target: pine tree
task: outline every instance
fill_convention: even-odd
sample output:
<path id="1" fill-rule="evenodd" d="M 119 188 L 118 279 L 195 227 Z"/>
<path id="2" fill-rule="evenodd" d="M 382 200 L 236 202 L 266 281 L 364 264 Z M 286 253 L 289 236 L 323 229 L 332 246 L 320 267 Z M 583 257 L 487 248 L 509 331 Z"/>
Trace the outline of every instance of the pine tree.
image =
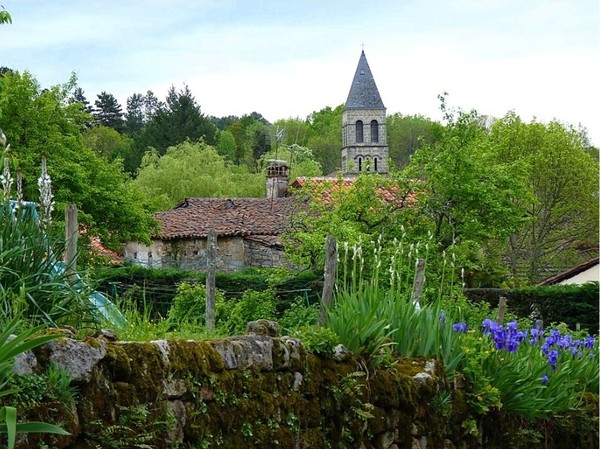
<path id="1" fill-rule="evenodd" d="M 98 99 L 95 102 L 95 109 L 93 113 L 98 123 L 113 129 L 119 132 L 123 132 L 125 125 L 123 117 L 122 107 L 121 106 L 113 95 L 104 91 L 97 95 Z"/>

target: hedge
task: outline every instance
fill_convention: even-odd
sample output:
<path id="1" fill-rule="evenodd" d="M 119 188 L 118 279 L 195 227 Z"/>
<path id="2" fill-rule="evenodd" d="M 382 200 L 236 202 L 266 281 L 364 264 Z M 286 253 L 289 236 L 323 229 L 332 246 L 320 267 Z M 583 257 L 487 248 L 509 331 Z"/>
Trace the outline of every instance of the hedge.
<path id="1" fill-rule="evenodd" d="M 154 315 L 166 316 L 176 293 L 178 285 L 183 282 L 196 283 L 205 283 L 205 273 L 179 270 L 175 269 L 158 269 L 148 268 L 132 265 L 125 265 L 96 270 L 93 274 L 96 284 L 95 288 L 111 297 L 131 297 L 139 305 L 150 305 Z M 310 271 L 306 270 L 291 275 L 275 285 L 276 294 L 279 306 L 284 309 L 288 302 L 299 296 L 304 297 L 308 303 L 318 302 L 322 285 L 322 276 L 317 275 Z M 233 300 L 240 297 L 245 290 L 263 291 L 269 287 L 269 277 L 273 274 L 273 270 L 261 269 L 249 269 L 234 273 L 216 273 L 216 287 L 225 292 L 226 298 Z"/>
<path id="2" fill-rule="evenodd" d="M 581 285 L 564 285 L 538 286 L 513 289 L 465 289 L 465 294 L 470 301 L 477 302 L 487 302 L 493 307 L 497 307 L 500 296 L 507 297 L 507 308 L 520 318 L 537 317 L 543 320 L 546 325 L 552 323 L 564 323 L 574 330 L 578 324 L 591 334 L 598 334 L 600 324 L 599 319 L 600 310 L 599 303 L 599 282 L 592 282 Z"/>

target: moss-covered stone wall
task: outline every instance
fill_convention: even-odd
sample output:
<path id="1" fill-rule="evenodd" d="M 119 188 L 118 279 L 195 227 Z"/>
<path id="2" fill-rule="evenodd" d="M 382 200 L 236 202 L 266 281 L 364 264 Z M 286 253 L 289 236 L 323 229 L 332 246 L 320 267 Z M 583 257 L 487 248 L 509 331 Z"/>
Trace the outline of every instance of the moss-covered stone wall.
<path id="1" fill-rule="evenodd" d="M 586 447 L 588 439 L 597 448 L 597 429 L 562 429 L 550 422 L 542 439 L 533 436 L 533 428 L 517 418 L 498 414 L 476 418 L 471 429 L 464 426 L 471 418 L 463 386 L 446 380 L 439 365 L 434 360 L 401 360 L 389 367 L 370 370 L 341 348 L 332 356 L 309 354 L 300 341 L 291 338 L 248 335 L 209 341 L 156 341 L 141 343 L 115 341 L 102 337 L 78 341 L 68 338 L 55 341 L 18 360 L 17 369 L 24 374 L 41 371 L 50 364 L 62 366 L 69 371 L 77 393 L 72 403 L 41 404 L 28 411 L 24 418 L 41 419 L 62 425 L 72 433 L 71 437 L 32 434 L 19 440 L 20 448 L 64 448 L 77 449 L 100 448 L 338 448 L 389 449 L 563 447 L 557 444 L 566 438 L 578 444 L 568 447 Z"/>

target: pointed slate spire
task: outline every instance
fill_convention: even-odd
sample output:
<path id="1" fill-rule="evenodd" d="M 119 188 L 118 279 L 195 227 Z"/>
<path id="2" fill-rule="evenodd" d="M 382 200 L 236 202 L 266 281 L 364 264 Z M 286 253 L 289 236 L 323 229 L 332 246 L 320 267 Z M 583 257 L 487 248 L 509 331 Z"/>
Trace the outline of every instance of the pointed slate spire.
<path id="1" fill-rule="evenodd" d="M 345 105 L 346 109 L 385 109 L 369 66 L 363 49 L 361 54 L 349 94 Z"/>

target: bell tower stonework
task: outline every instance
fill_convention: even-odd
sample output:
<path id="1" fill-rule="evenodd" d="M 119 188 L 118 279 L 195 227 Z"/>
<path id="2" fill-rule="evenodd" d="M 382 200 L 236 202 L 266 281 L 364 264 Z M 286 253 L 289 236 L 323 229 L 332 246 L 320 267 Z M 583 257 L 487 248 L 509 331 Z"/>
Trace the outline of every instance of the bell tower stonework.
<path id="1" fill-rule="evenodd" d="M 388 152 L 386 126 L 386 109 L 383 104 L 364 52 L 362 51 L 342 117 L 342 134 L 343 138 L 342 159 L 342 174 L 347 175 L 353 175 L 366 172 L 388 174 Z"/>

